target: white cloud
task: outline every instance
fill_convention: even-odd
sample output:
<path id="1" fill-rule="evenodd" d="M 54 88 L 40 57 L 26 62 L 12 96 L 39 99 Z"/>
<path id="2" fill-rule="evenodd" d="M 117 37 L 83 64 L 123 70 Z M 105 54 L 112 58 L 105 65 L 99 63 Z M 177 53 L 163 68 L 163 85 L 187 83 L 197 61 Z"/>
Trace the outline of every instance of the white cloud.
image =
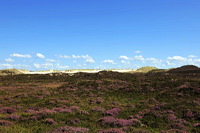
<path id="1" fill-rule="evenodd" d="M 118 68 L 122 66 L 125 68 L 134 68 L 137 66 L 154 66 L 158 68 L 176 67 L 190 64 L 200 66 L 200 59 L 199 59 L 194 55 L 190 55 L 185 57 L 179 56 L 173 56 L 165 58 L 166 59 L 150 58 L 151 57 L 146 58 L 139 54 L 135 56 L 129 57 L 125 55 L 121 56 L 120 55 L 117 63 L 116 61 L 111 59 L 103 60 L 99 63 L 103 65 L 105 65 L 100 68 L 108 67 L 107 63 L 108 64 L 112 66 L 111 64 L 119 64 L 114 66 L 116 67 L 114 68 Z M 0 68 L 15 68 L 24 69 L 22 68 L 34 69 L 38 70 L 43 69 L 49 70 L 50 69 L 68 69 L 69 67 L 70 66 L 64 65 L 62 65 L 66 63 L 61 63 L 62 60 L 48 59 L 44 59 L 46 57 L 45 56 L 39 53 L 35 53 L 35 57 L 41 58 L 43 62 L 32 64 L 31 66 L 26 64 L 19 64 L 11 63 L 15 61 L 15 59 L 18 61 L 17 59 L 13 57 L 23 58 L 31 58 L 31 56 L 32 55 L 26 54 L 20 54 L 14 53 L 9 56 L 13 56 L 9 58 L 4 59 L 4 63 L 6 64 L 0 64 Z M 95 63 L 96 61 L 91 56 L 87 55 L 72 55 L 68 56 L 66 55 L 62 55 L 57 57 L 62 58 L 69 59 L 71 62 L 70 68 L 75 68 L 73 67 L 84 68 L 90 68 L 94 65 L 88 63 Z M 31 59 L 27 62 L 27 60 L 19 60 L 24 63 L 31 63 L 35 62 L 34 61 L 33 58 L 31 61 Z M 81 66 L 76 66 L 77 64 L 81 64 Z"/>
<path id="2" fill-rule="evenodd" d="M 157 64 L 158 63 L 162 63 L 164 61 L 159 59 L 153 58 L 147 58 L 144 60 L 149 61 L 150 61 Z"/>
<path id="3" fill-rule="evenodd" d="M 147 65 L 149 63 L 151 63 L 153 66 L 158 67 L 162 66 L 163 60 L 158 59 L 154 58 L 146 58 L 145 61 L 147 61 Z"/>
<path id="4" fill-rule="evenodd" d="M 139 56 L 134 56 L 133 60 L 144 61 L 145 60 L 141 55 Z"/>
<path id="5" fill-rule="evenodd" d="M 39 70 L 39 68 L 44 69 L 52 69 L 53 68 L 53 64 L 48 62 L 47 63 L 41 64 L 34 63 L 34 65 L 33 63 L 34 67 L 38 68 Z"/>
<path id="6" fill-rule="evenodd" d="M 200 63 L 200 59 L 194 59 L 195 64 L 196 63 Z"/>
<path id="7" fill-rule="evenodd" d="M 132 65 L 131 64 L 130 62 L 127 62 L 127 60 L 132 61 L 134 61 L 134 66 L 136 64 L 140 64 L 141 66 L 141 62 L 144 66 L 144 64 L 148 65 L 152 65 L 158 67 L 162 65 L 163 60 L 158 59 L 154 58 L 145 58 L 141 55 L 137 56 L 131 57 L 124 56 L 120 56 L 119 59 L 123 59 L 121 61 L 121 63 L 128 65 Z"/>
<path id="8" fill-rule="evenodd" d="M 79 55 L 81 56 L 77 55 L 72 55 L 71 57 L 74 59 L 91 59 L 93 58 L 88 55 Z"/>
<path id="9" fill-rule="evenodd" d="M 147 61 L 157 61 L 159 59 L 151 58 L 146 58 Z"/>
<path id="10" fill-rule="evenodd" d="M 57 57 L 61 58 L 72 59 L 92 59 L 92 57 L 88 55 L 75 55 L 69 56 L 65 55 L 61 55 Z"/>
<path id="11" fill-rule="evenodd" d="M 121 60 L 121 63 L 126 65 L 130 65 L 131 63 L 129 61 Z"/>
<path id="12" fill-rule="evenodd" d="M 39 58 L 44 59 L 45 57 L 45 56 L 39 53 L 38 53 L 35 55 Z"/>
<path id="13" fill-rule="evenodd" d="M 47 62 L 59 62 L 57 60 L 51 59 L 46 59 Z"/>
<path id="14" fill-rule="evenodd" d="M 139 54 L 140 53 L 142 52 L 140 51 L 135 51 L 135 53 Z"/>
<path id="15" fill-rule="evenodd" d="M 23 69 L 31 67 L 29 65 L 19 64 L 12 64 L 12 65 L 7 63 L 5 64 L 0 64 L 0 68 L 3 69 L 12 69 L 10 68 Z"/>
<path id="16" fill-rule="evenodd" d="M 114 64 L 115 64 L 113 60 L 111 60 L 107 59 L 109 60 L 104 60 L 103 63 Z"/>
<path id="17" fill-rule="evenodd" d="M 82 57 L 78 55 L 72 55 L 71 58 L 76 59 L 80 59 Z"/>
<path id="18" fill-rule="evenodd" d="M 126 56 L 120 56 L 119 59 L 125 60 L 129 60 L 130 58 Z"/>
<path id="19" fill-rule="evenodd" d="M 39 68 L 42 66 L 39 64 L 34 64 L 33 63 L 34 67 Z"/>
<path id="20" fill-rule="evenodd" d="M 180 56 L 174 56 L 172 57 L 168 57 L 167 60 L 176 61 L 182 61 L 183 62 L 187 60 L 188 59 Z"/>
<path id="21" fill-rule="evenodd" d="M 199 62 L 200 64 L 200 59 L 194 59 L 178 56 L 174 56 L 172 57 L 168 57 L 167 60 L 168 61 L 172 64 L 177 65 L 186 65 L 191 64 L 196 65 L 200 65 Z"/>
<path id="22" fill-rule="evenodd" d="M 124 56 L 120 56 L 119 59 L 124 60 L 132 60 L 136 61 L 134 60 L 139 61 L 144 61 L 145 60 L 141 55 L 139 56 L 130 57 Z"/>
<path id="23" fill-rule="evenodd" d="M 85 61 L 85 63 L 95 63 L 94 59 L 90 56 L 88 55 L 75 55 L 69 56 L 65 55 L 61 56 L 63 55 L 57 57 L 61 58 L 72 59 L 84 59 Z M 73 60 L 73 62 L 74 62 L 74 61 Z"/>
<path id="24" fill-rule="evenodd" d="M 14 53 L 10 55 L 11 57 L 24 58 L 30 58 L 33 57 L 28 54 L 24 54 L 26 55 Z"/>
<path id="25" fill-rule="evenodd" d="M 67 69 L 70 67 L 66 65 L 65 66 L 58 63 L 54 65 L 54 68 L 57 69 L 63 69 L 61 70 Z"/>
<path id="26" fill-rule="evenodd" d="M 196 58 L 198 56 L 192 55 L 187 56 L 190 58 Z"/>
<path id="27" fill-rule="evenodd" d="M 85 62 L 88 63 L 94 63 L 96 62 L 92 59 L 86 59 Z"/>
<path id="28" fill-rule="evenodd" d="M 121 60 L 121 63 L 125 64 L 127 62 L 125 60 Z"/>
<path id="29" fill-rule="evenodd" d="M 5 62 L 9 63 L 14 62 L 14 60 L 10 58 L 6 59 L 5 58 Z"/>
<path id="30" fill-rule="evenodd" d="M 0 67 L 3 68 L 13 68 L 13 65 L 9 64 L 1 64 Z"/>
<path id="31" fill-rule="evenodd" d="M 166 61 L 167 66 L 168 65 L 170 65 L 172 64 L 168 61 Z"/>
<path id="32" fill-rule="evenodd" d="M 58 70 L 63 69 L 67 69 L 70 67 L 66 65 L 62 65 L 58 63 L 55 64 L 47 62 L 48 63 L 38 64 L 37 63 L 33 64 L 34 67 L 38 69 L 54 69 Z"/>
<path id="33" fill-rule="evenodd" d="M 92 57 L 88 55 L 82 55 L 81 57 L 84 59 L 92 59 Z"/>
<path id="34" fill-rule="evenodd" d="M 61 55 L 57 57 L 61 58 L 70 59 L 72 57 L 64 55 Z"/>

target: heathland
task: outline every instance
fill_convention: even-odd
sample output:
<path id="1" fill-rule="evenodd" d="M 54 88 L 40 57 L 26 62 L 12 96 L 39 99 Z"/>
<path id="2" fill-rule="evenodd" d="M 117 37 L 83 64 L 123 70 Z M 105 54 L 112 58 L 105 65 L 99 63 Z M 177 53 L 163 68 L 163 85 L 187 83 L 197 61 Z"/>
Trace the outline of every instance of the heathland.
<path id="1" fill-rule="evenodd" d="M 152 133 L 160 132 L 165 133 L 185 133 L 189 132 L 200 133 L 200 69 L 195 66 L 184 66 L 180 68 L 165 70 L 149 67 L 127 72 L 101 71 L 93 73 L 75 72 L 77 73 L 56 72 L 44 74 L 25 74 L 20 70 L 15 69 L 11 70 L 2 70 L 0 78 L 0 132 L 5 133 Z"/>

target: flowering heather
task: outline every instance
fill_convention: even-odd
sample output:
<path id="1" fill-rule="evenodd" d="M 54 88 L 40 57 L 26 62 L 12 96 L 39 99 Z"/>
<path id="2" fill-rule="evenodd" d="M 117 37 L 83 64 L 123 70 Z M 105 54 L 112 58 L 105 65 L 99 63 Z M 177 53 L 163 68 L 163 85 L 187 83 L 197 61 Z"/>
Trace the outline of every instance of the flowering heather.
<path id="1" fill-rule="evenodd" d="M 63 105 L 61 106 L 60 107 L 60 108 L 67 109 L 68 109 L 68 106 L 64 105 Z"/>
<path id="2" fill-rule="evenodd" d="M 38 116 L 32 116 L 28 119 L 30 120 L 37 121 L 39 120 L 38 117 Z"/>
<path id="3" fill-rule="evenodd" d="M 100 84 L 104 82 L 100 80 L 96 80 L 96 83 Z"/>
<path id="4" fill-rule="evenodd" d="M 200 99 L 195 100 L 193 101 L 196 105 L 200 106 Z"/>
<path id="5" fill-rule="evenodd" d="M 196 88 L 194 89 L 195 93 L 200 94 L 200 88 Z"/>
<path id="6" fill-rule="evenodd" d="M 125 106 L 127 107 L 126 108 L 132 109 L 136 107 L 135 106 L 134 104 L 129 104 Z"/>
<path id="7" fill-rule="evenodd" d="M 1 109 L 0 108 L 0 112 L 3 113 L 11 114 L 17 111 L 13 108 L 11 107 L 5 107 Z"/>
<path id="8" fill-rule="evenodd" d="M 79 111 L 80 108 L 77 106 L 70 106 L 69 109 L 71 109 L 73 111 Z"/>
<path id="9" fill-rule="evenodd" d="M 184 119 L 178 119 L 174 122 L 179 123 L 180 123 L 184 125 L 189 126 L 191 124 L 189 122 Z"/>
<path id="10" fill-rule="evenodd" d="M 112 109 L 105 111 L 104 114 L 107 115 L 114 116 L 114 117 L 118 115 L 121 110 L 120 108 L 112 108 Z"/>
<path id="11" fill-rule="evenodd" d="M 27 109 L 23 112 L 30 113 L 34 113 L 38 112 L 38 111 L 31 109 Z"/>
<path id="12" fill-rule="evenodd" d="M 48 114 L 55 113 L 55 111 L 47 108 L 43 108 L 41 109 L 37 112 L 35 113 L 38 114 Z"/>
<path id="13" fill-rule="evenodd" d="M 137 114 L 132 117 L 133 118 L 138 119 L 142 119 L 144 117 L 141 115 Z"/>
<path id="14" fill-rule="evenodd" d="M 88 133 L 89 129 L 88 128 L 74 127 L 68 127 L 66 128 L 67 132 L 72 133 Z"/>
<path id="15" fill-rule="evenodd" d="M 96 97 L 96 95 L 91 92 L 88 94 L 86 95 L 89 97 Z"/>
<path id="16" fill-rule="evenodd" d="M 52 94 L 48 91 L 43 91 L 42 94 L 44 96 L 50 96 Z"/>
<path id="17" fill-rule="evenodd" d="M 71 113 L 73 111 L 70 109 L 68 109 L 60 107 L 58 108 L 53 108 L 52 111 L 54 111 L 58 113 Z"/>
<path id="18" fill-rule="evenodd" d="M 55 101 L 59 100 L 57 99 L 59 98 L 50 98 L 50 100 Z"/>
<path id="19" fill-rule="evenodd" d="M 106 117 L 104 117 L 98 120 L 98 122 L 99 122 L 104 125 L 109 125 L 113 124 L 116 120 L 114 117 L 110 116 Z"/>
<path id="20" fill-rule="evenodd" d="M 66 100 L 58 100 L 58 102 L 63 103 L 68 103 L 68 101 Z"/>
<path id="21" fill-rule="evenodd" d="M 151 109 L 152 110 L 160 110 L 165 106 L 162 104 L 156 104 L 152 106 Z"/>
<path id="22" fill-rule="evenodd" d="M 163 115 L 163 113 L 159 111 L 155 110 L 151 110 L 153 111 L 148 112 L 143 115 L 143 117 L 148 116 L 149 116 L 149 115 L 154 117 L 157 118 L 162 119 Z"/>
<path id="23" fill-rule="evenodd" d="M 169 130 L 161 131 L 161 133 L 189 133 L 187 131 L 176 129 L 171 129 Z"/>
<path id="24" fill-rule="evenodd" d="M 41 95 L 37 96 L 36 97 L 36 98 L 41 99 L 43 99 L 45 97 Z"/>
<path id="25" fill-rule="evenodd" d="M 97 97 L 96 102 L 98 104 L 99 104 L 103 103 L 103 99 L 101 97 Z"/>
<path id="26" fill-rule="evenodd" d="M 97 86 L 97 90 L 99 90 L 103 88 L 99 86 L 98 88 Z"/>
<path id="27" fill-rule="evenodd" d="M 143 110 L 138 113 L 139 115 L 143 115 L 152 111 L 152 110 L 149 109 L 145 109 Z"/>
<path id="28" fill-rule="evenodd" d="M 56 105 L 56 101 L 49 101 L 48 104 L 52 105 Z"/>
<path id="29" fill-rule="evenodd" d="M 154 98 L 150 98 L 146 100 L 148 101 L 147 102 L 150 104 L 157 104 L 159 102 Z"/>
<path id="30" fill-rule="evenodd" d="M 136 119 L 127 119 L 129 120 L 123 119 L 116 119 L 116 120 L 113 124 L 114 128 L 115 126 L 120 127 L 132 126 L 136 126 L 134 125 L 138 124 L 142 123 L 138 120 Z"/>
<path id="31" fill-rule="evenodd" d="M 39 120 L 44 118 L 48 115 L 54 113 L 56 113 L 56 111 L 48 109 L 49 108 L 41 108 L 43 109 L 38 110 L 40 111 L 28 110 L 28 113 L 31 113 L 33 115 L 28 119 L 35 120 Z"/>
<path id="32" fill-rule="evenodd" d="M 98 133 L 127 133 L 125 132 L 121 129 L 116 128 L 112 128 L 110 129 L 102 129 L 98 130 Z"/>
<path id="33" fill-rule="evenodd" d="M 45 121 L 46 124 L 53 125 L 58 123 L 56 122 L 52 119 L 51 118 L 47 118 Z"/>
<path id="34" fill-rule="evenodd" d="M 9 126 L 13 124 L 13 122 L 5 120 L 0 120 L 0 127 L 1 125 L 4 126 Z"/>
<path id="35" fill-rule="evenodd" d="M 169 122 L 170 121 L 174 121 L 178 118 L 173 114 L 169 114 L 167 118 Z"/>
<path id="36" fill-rule="evenodd" d="M 87 102 L 91 105 L 92 104 L 95 104 L 96 100 L 94 99 L 91 99 Z"/>
<path id="37" fill-rule="evenodd" d="M 170 128 L 174 129 L 187 130 L 187 128 L 185 127 L 186 126 L 180 123 L 174 123 L 170 125 Z"/>
<path id="38" fill-rule="evenodd" d="M 67 127 L 61 127 L 57 128 L 52 130 L 53 131 L 47 132 L 50 133 L 69 133 L 66 128 Z"/>
<path id="39" fill-rule="evenodd" d="M 120 105 L 120 103 L 118 102 L 112 102 L 111 104 L 115 106 Z"/>
<path id="40" fill-rule="evenodd" d="M 23 107 L 18 105 L 17 104 L 16 109 L 22 109 Z"/>
<path id="41" fill-rule="evenodd" d="M 174 111 L 170 110 L 166 110 L 168 111 L 164 111 L 164 113 L 169 114 L 174 114 Z"/>
<path id="42" fill-rule="evenodd" d="M 19 120 L 21 118 L 19 116 L 15 114 L 12 114 L 7 117 L 5 118 L 12 120 Z"/>
<path id="43" fill-rule="evenodd" d="M 63 127 L 57 128 L 50 132 L 51 133 L 88 133 L 89 131 L 89 129 L 88 128 L 74 127 L 67 126 Z"/>
<path id="44" fill-rule="evenodd" d="M 179 86 L 178 89 L 191 88 L 192 88 L 190 84 L 189 83 L 185 83 L 185 84 Z"/>
<path id="45" fill-rule="evenodd" d="M 196 123 L 192 125 L 194 126 L 192 127 L 200 127 L 200 123 Z"/>
<path id="46" fill-rule="evenodd" d="M 74 119 L 72 119 L 67 122 L 69 124 L 77 124 L 81 123 L 80 119 L 78 118 Z"/>
<path id="47" fill-rule="evenodd" d="M 175 133 L 183 133 L 190 132 L 199 133 L 200 113 L 199 109 L 200 99 L 198 93 L 200 85 L 199 86 L 200 73 L 177 74 L 165 73 L 123 73 L 101 72 L 101 74 L 97 73 L 91 74 L 87 73 L 78 73 L 71 76 L 63 73 L 61 74 L 41 75 L 37 74 L 30 75 L 0 76 L 0 119 L 1 123 L 0 128 L 1 133 L 7 132 L 11 133 L 20 132 L 63 133 L 98 133 L 122 133 L 148 133 L 152 132 Z M 184 83 L 188 81 L 191 83 Z M 6 125 L 12 125 L 7 127 Z"/>
<path id="48" fill-rule="evenodd" d="M 194 119 L 195 118 L 195 114 L 190 110 L 187 110 L 184 115 L 185 118 L 188 119 Z"/>
<path id="49" fill-rule="evenodd" d="M 88 111 L 82 110 L 77 111 L 81 114 L 90 114 Z"/>
<path id="50" fill-rule="evenodd" d="M 100 107 L 95 107 L 91 109 L 91 111 L 98 112 L 104 112 L 106 110 L 104 108 Z"/>
<path id="51" fill-rule="evenodd" d="M 28 94 L 26 93 L 19 93 L 15 95 L 15 98 L 19 98 L 28 97 Z"/>
<path id="52" fill-rule="evenodd" d="M 26 112 L 30 110 L 37 111 L 38 111 L 42 108 L 38 107 L 28 107 L 26 111 Z"/>
<path id="53" fill-rule="evenodd" d="M 132 126 L 134 124 L 132 120 L 130 118 L 129 120 L 123 119 L 116 119 L 116 120 L 113 124 L 114 128 L 115 126 L 119 127 Z"/>

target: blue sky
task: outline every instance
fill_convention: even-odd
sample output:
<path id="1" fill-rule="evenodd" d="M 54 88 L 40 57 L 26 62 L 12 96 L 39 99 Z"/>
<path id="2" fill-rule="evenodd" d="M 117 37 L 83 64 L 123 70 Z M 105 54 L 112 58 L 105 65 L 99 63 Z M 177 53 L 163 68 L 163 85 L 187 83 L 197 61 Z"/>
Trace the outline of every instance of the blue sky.
<path id="1" fill-rule="evenodd" d="M 160 68 L 166 68 L 177 67 L 183 65 L 192 64 L 200 66 L 200 0 L 108 0 L 20 0 L 0 0 L 0 69 L 11 68 L 34 70 L 56 69 L 60 70 L 67 69 L 107 69 L 111 68 L 120 69 L 133 69 L 145 66 L 154 66 Z"/>

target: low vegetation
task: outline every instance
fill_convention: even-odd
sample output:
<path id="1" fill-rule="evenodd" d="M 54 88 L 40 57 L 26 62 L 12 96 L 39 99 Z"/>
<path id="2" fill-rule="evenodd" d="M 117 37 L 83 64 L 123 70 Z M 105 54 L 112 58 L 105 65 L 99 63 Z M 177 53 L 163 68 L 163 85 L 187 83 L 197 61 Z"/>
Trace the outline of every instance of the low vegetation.
<path id="1" fill-rule="evenodd" d="M 22 75 L 14 75 L 0 76 L 0 132 L 5 133 L 80 133 L 160 133 L 185 133 L 189 132 L 200 133 L 200 73 L 195 73 L 187 70 L 183 73 L 178 70 L 169 72 L 162 71 L 157 72 L 141 73 L 122 73 L 102 71 L 98 73 L 77 73 L 72 76 L 66 74 Z"/>
<path id="2" fill-rule="evenodd" d="M 137 72 L 148 72 L 153 70 L 157 70 L 157 68 L 156 67 L 152 67 L 148 66 L 146 67 L 142 67 L 138 69 L 137 68 Z"/>

